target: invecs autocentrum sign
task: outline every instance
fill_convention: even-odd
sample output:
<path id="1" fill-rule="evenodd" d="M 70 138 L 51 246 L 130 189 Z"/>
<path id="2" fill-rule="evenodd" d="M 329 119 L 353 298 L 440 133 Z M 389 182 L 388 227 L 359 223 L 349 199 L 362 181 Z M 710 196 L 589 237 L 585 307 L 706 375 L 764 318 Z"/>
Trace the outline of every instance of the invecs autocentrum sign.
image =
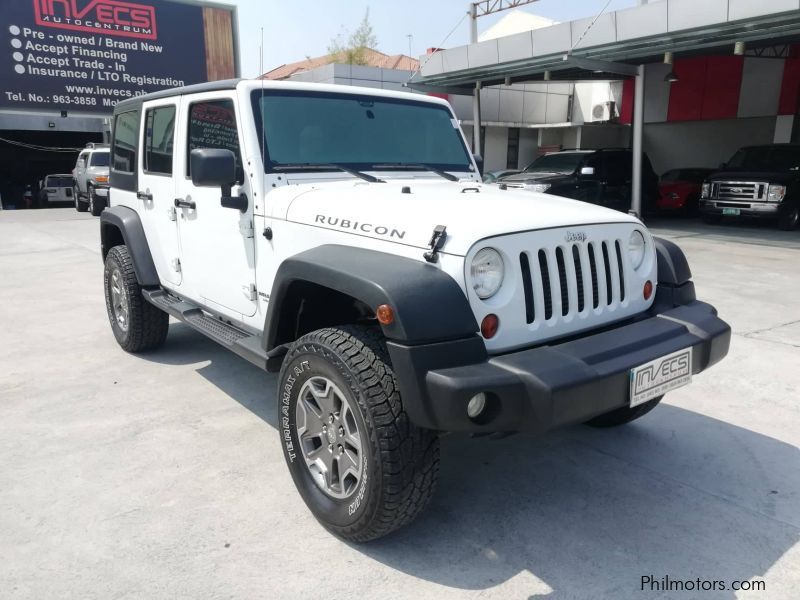
<path id="1" fill-rule="evenodd" d="M 157 39 L 157 30 L 155 9 L 153 6 L 116 0 L 90 0 L 85 4 L 79 0 L 33 0 L 36 25 L 69 30 L 154 40 Z M 78 4 L 83 4 L 82 9 Z"/>

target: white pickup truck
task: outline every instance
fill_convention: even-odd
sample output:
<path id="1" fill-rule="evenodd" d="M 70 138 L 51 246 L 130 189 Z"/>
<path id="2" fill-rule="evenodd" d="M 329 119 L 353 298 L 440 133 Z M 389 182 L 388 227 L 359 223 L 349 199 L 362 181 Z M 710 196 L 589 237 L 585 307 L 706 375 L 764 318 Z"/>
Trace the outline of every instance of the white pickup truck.
<path id="1" fill-rule="evenodd" d="M 375 539 L 411 521 L 429 501 L 438 478 L 439 432 L 454 431 L 481 434 L 547 430 L 575 422 L 608 427 L 629 422 L 653 409 L 664 394 L 726 356 L 731 330 L 711 306 L 697 300 L 686 259 L 676 244 L 654 238 L 634 216 L 560 197 L 485 185 L 449 104 L 442 99 L 380 90 L 286 82 L 226 81 L 155 93 L 119 103 L 115 108 L 111 164 L 110 207 L 100 216 L 106 304 L 112 331 L 121 347 L 130 352 L 150 351 L 166 342 L 169 314 L 262 368 L 277 373 L 277 427 L 292 479 L 311 511 L 331 531 L 354 542 Z"/>

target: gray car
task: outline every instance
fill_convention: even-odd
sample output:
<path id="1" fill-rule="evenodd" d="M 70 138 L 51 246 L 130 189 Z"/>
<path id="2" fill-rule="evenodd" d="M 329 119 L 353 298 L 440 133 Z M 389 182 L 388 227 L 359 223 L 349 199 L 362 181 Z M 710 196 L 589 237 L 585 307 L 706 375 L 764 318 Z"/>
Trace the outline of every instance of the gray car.
<path id="1" fill-rule="evenodd" d="M 92 215 L 99 216 L 108 203 L 109 166 L 110 162 L 110 151 L 108 145 L 90 143 L 79 154 L 73 174 L 74 182 L 74 200 L 76 210 L 80 212 L 90 211 Z"/>

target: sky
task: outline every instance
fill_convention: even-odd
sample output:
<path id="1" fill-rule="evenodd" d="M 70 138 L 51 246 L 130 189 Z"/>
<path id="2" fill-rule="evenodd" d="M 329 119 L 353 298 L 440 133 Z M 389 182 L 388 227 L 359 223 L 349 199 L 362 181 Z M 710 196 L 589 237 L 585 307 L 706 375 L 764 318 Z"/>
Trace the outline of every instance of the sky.
<path id="1" fill-rule="evenodd" d="M 466 44 L 469 40 L 469 21 L 466 17 L 447 40 L 443 41 L 465 15 L 469 4 L 467 0 L 221 0 L 239 7 L 240 47 L 243 77 L 253 77 L 259 75 L 261 32 L 263 26 L 264 43 L 263 72 L 287 63 L 326 54 L 331 40 L 356 28 L 368 8 L 374 32 L 378 41 L 377 49 L 388 54 L 409 54 L 409 41 L 413 57 L 423 54 L 428 47 L 451 47 Z M 608 0 L 539 0 L 520 9 L 558 21 L 565 21 L 597 15 Z M 478 19 L 479 32 L 484 31 L 507 13 L 503 12 Z M 636 0 L 611 0 L 607 10 L 611 11 L 636 5 Z"/>

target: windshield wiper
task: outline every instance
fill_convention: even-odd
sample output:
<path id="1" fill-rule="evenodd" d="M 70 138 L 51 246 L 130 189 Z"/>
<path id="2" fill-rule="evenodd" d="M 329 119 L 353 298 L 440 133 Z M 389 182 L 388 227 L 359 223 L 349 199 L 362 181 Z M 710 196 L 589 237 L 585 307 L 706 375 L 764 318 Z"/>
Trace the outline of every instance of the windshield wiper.
<path id="1" fill-rule="evenodd" d="M 407 163 L 389 163 L 385 164 L 372 165 L 374 168 L 379 169 L 383 168 L 390 169 L 422 170 L 432 172 L 450 181 L 459 181 L 458 177 L 444 171 L 425 164 Z"/>
<path id="2" fill-rule="evenodd" d="M 337 164 L 329 163 L 320 164 L 314 163 L 298 163 L 296 164 L 289 164 L 275 165 L 270 168 L 274 171 L 306 171 L 308 172 L 321 170 L 332 169 L 338 170 L 347 173 L 364 180 L 373 183 L 385 183 L 385 181 L 379 178 L 357 170 Z"/>

